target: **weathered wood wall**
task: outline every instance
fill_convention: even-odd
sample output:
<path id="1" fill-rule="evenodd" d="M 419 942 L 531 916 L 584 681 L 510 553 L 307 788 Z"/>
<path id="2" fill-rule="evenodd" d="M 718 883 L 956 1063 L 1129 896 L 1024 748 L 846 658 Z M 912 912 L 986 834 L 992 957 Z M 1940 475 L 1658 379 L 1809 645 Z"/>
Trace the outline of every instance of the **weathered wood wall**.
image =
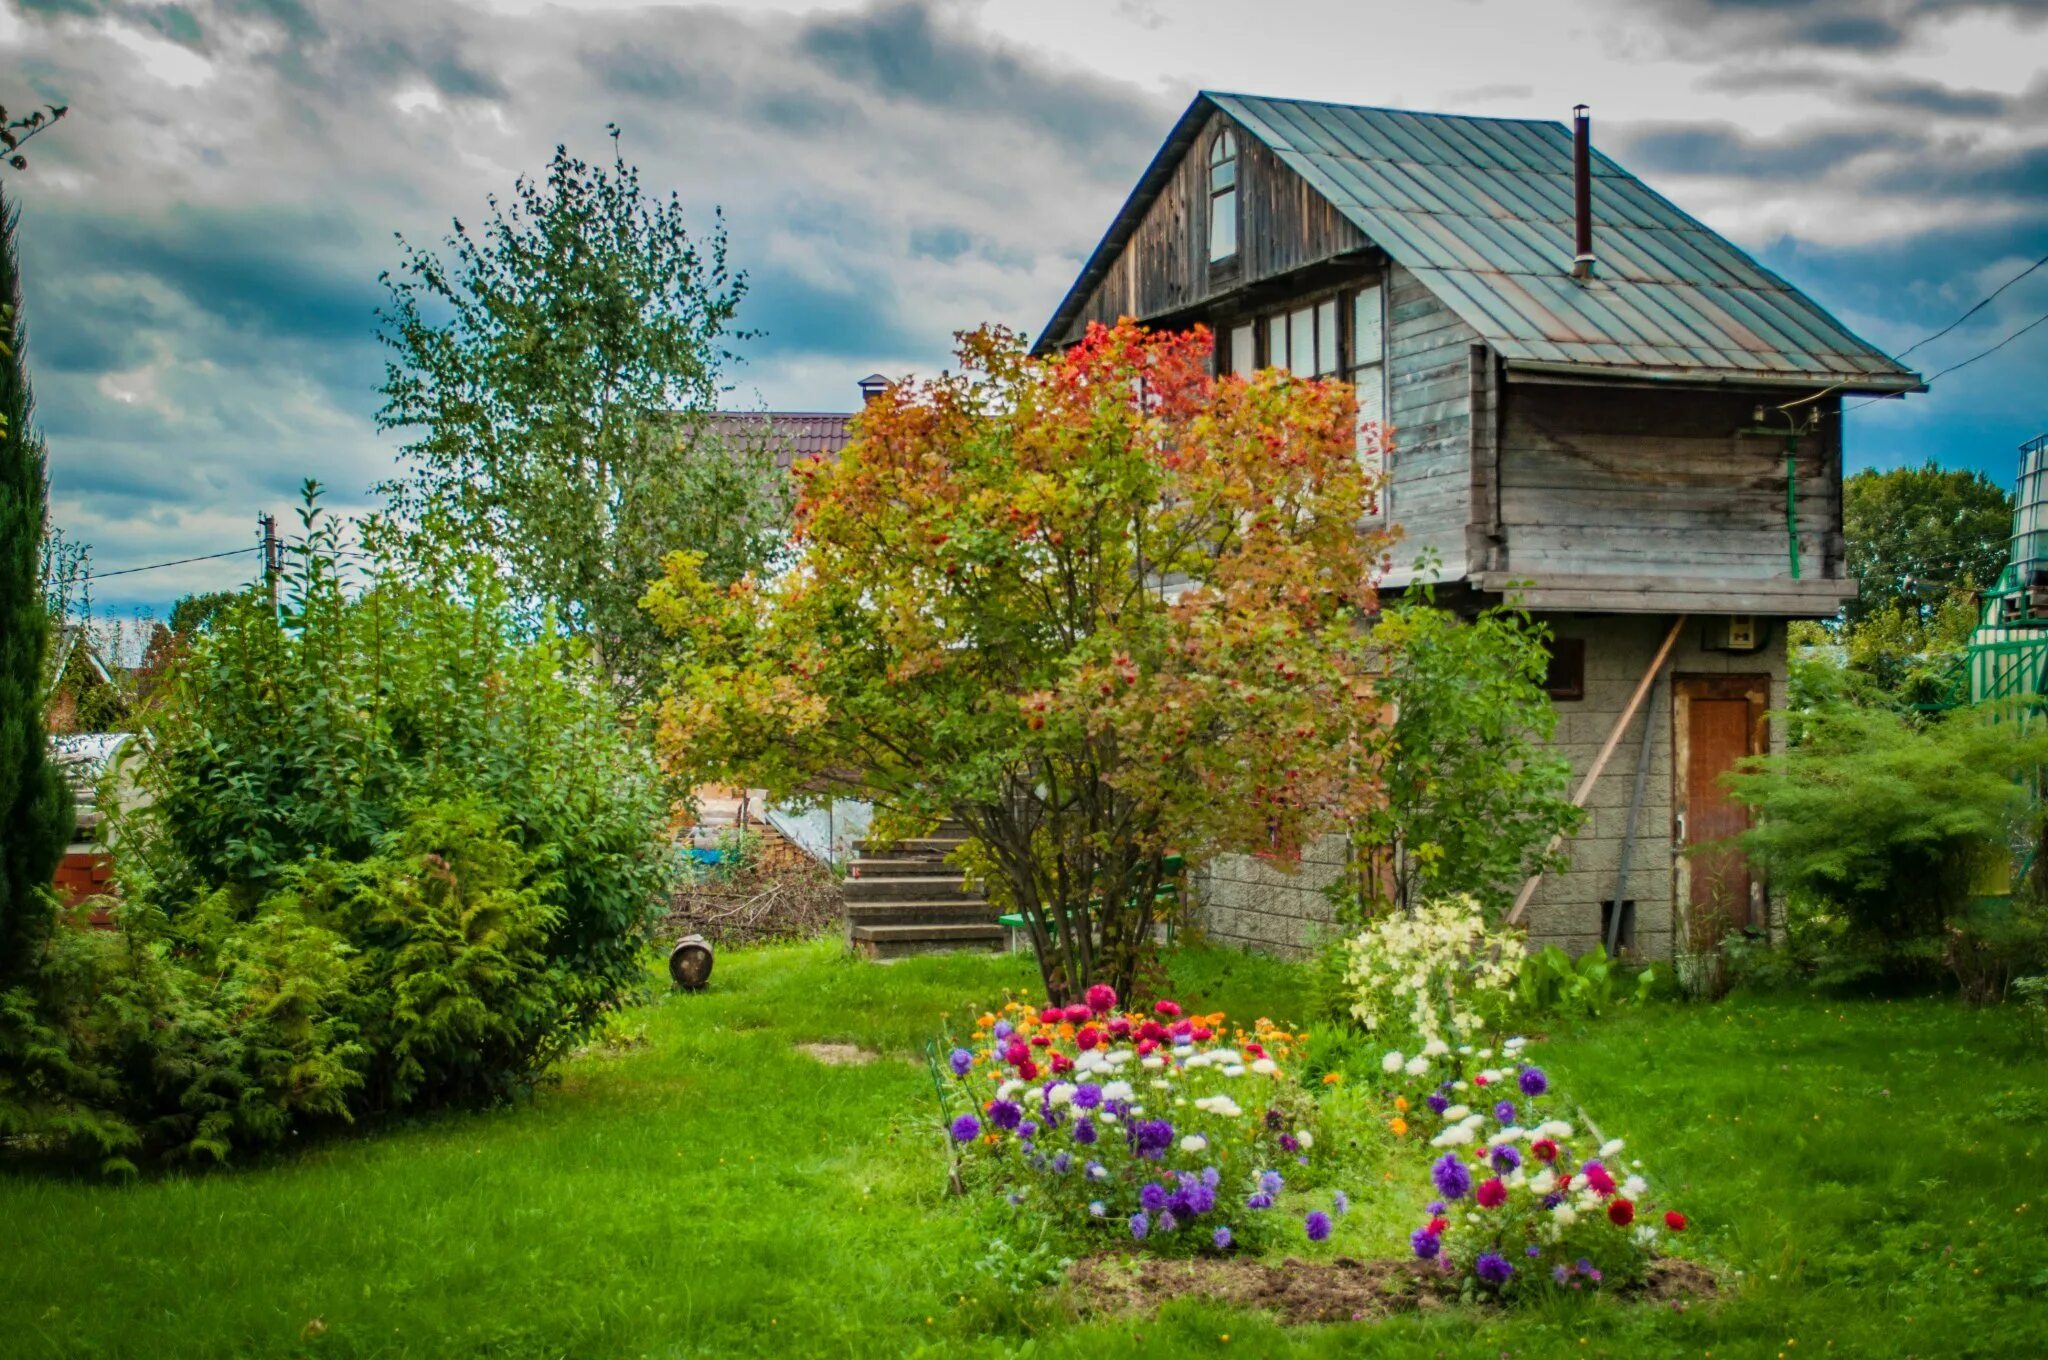
<path id="1" fill-rule="evenodd" d="M 1436 579 L 1462 578 L 1467 568 L 1467 527 L 1473 513 L 1471 445 L 1471 347 L 1478 335 L 1401 266 L 1389 269 L 1387 310 L 1388 422 L 1392 429 L 1388 509 L 1403 535 L 1394 557 L 1396 568 L 1405 571 L 1427 549 L 1440 561 Z"/>
<path id="2" fill-rule="evenodd" d="M 1783 401 L 1782 395 L 1511 383 L 1502 392 L 1499 487 L 1507 570 L 1519 573 L 1658 575 L 1738 579 L 1789 576 L 1784 445 L 1781 438 L 1735 433 L 1754 424 L 1754 408 Z M 1840 576 L 1840 420 L 1828 408 L 1817 433 L 1801 438 L 1796 461 L 1797 516 L 1802 578 Z"/>
<path id="3" fill-rule="evenodd" d="M 1233 264 L 1212 268 L 1208 258 L 1208 158 L 1212 135 L 1225 117 L 1218 112 L 1209 121 L 1059 344 L 1078 339 L 1092 320 L 1109 324 L 1126 315 L 1148 320 L 1186 311 L 1227 292 L 1366 247 L 1364 235 L 1249 134 L 1238 131 L 1240 216 L 1238 253 Z"/>

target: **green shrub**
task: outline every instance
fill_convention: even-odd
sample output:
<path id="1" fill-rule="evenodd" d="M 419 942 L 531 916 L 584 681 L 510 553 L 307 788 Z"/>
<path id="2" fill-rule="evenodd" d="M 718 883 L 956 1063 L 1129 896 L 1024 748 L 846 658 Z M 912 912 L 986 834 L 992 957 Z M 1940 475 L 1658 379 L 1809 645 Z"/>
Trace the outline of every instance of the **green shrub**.
<path id="1" fill-rule="evenodd" d="M 58 931 L 27 981 L 0 1000 L 0 1132 L 120 1159 L 136 1149 L 223 1159 L 236 1148 L 274 1145 L 307 1128 L 441 1102 L 500 1099 L 533 1080 L 640 980 L 645 939 L 670 877 L 661 787 L 583 659 L 551 632 L 522 636 L 488 569 L 451 581 L 413 579 L 374 555 L 364 588 L 344 589 L 339 532 L 309 501 L 280 610 L 251 595 L 224 608 L 152 696 L 143 787 L 152 801 L 122 819 L 120 931 L 107 936 Z"/>
<path id="2" fill-rule="evenodd" d="M 1574 959 L 1554 944 L 1528 955 L 1522 963 L 1515 985 L 1517 1008 L 1526 1017 L 1554 1015 L 1579 1018 L 1595 1018 L 1623 1003 L 1645 1001 L 1654 993 L 1661 975 L 1655 968 L 1630 969 L 1611 959 L 1600 945 Z"/>
<path id="3" fill-rule="evenodd" d="M 1787 895 L 1798 917 L 1791 930 L 1816 957 L 1829 949 L 1850 956 L 1826 964 L 1837 972 L 1854 971 L 1862 959 L 1873 972 L 1925 973 L 1947 961 L 1951 930 L 1964 928 L 1974 878 L 2040 835 L 2041 811 L 2032 786 L 2048 756 L 2048 728 L 2037 718 L 1992 705 L 1931 719 L 1836 703 L 1803 715 L 1804 740 L 1786 752 L 1753 759 L 1727 781 L 1736 798 L 1762 814 L 1739 844 Z"/>

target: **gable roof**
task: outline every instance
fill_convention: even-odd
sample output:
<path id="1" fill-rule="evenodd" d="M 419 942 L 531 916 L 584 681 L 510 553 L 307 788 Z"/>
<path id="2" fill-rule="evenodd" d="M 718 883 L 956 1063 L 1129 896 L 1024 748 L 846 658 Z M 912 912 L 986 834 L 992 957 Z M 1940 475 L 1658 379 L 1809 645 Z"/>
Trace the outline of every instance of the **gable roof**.
<path id="1" fill-rule="evenodd" d="M 851 440 L 851 423 L 855 413 L 718 411 L 707 416 L 705 429 L 716 436 L 748 446 L 766 446 L 780 470 L 787 471 L 796 463 L 816 455 L 833 459 Z"/>
<path id="2" fill-rule="evenodd" d="M 1040 338 L 1041 349 L 1066 332 L 1211 114 L 1219 110 L 1264 146 L 1471 327 L 1513 367 L 1626 378 L 1805 383 L 1861 391 L 1918 391 L 1920 377 L 1853 335 L 1816 303 L 1595 149 L 1593 202 L 1598 278 L 1574 280 L 1573 135 L 1564 124 L 1543 120 L 1470 117 L 1204 92 L 1186 110 Z"/>

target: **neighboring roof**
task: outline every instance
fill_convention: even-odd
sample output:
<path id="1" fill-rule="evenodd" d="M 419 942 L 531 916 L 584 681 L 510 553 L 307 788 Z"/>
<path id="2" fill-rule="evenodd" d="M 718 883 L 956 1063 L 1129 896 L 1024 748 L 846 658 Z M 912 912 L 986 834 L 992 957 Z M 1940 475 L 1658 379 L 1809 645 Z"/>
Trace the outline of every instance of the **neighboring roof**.
<path id="1" fill-rule="evenodd" d="M 1598 278 L 1574 281 L 1573 135 L 1566 125 L 1552 121 L 1456 116 L 1206 92 L 1191 103 L 1040 339 L 1041 348 L 1064 334 L 1213 110 L 1220 110 L 1263 144 L 1516 367 L 1627 377 L 1838 384 L 1845 390 L 1902 391 L 1922 388 L 1918 376 L 1854 336 L 1817 304 L 1595 149 L 1593 198 Z"/>
<path id="2" fill-rule="evenodd" d="M 706 428 L 720 437 L 768 446 L 779 468 L 786 471 L 797 461 L 816 455 L 832 458 L 850 442 L 852 413 L 793 412 L 715 412 L 706 421 Z"/>

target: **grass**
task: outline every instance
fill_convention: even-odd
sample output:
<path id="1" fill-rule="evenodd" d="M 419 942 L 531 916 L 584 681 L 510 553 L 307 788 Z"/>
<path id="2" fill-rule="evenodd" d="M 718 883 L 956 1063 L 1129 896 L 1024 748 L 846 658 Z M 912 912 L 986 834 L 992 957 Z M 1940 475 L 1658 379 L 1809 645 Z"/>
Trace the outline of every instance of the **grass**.
<path id="1" fill-rule="evenodd" d="M 844 961 L 829 944 L 728 954 L 709 994 L 665 996 L 638 1014 L 648 1043 L 620 1054 L 583 1056 L 525 1107 L 451 1115 L 321 1145 L 228 1174 L 164 1176 L 121 1187 L 23 1174 L 0 1176 L 0 1352 L 8 1356 L 675 1356 L 780 1353 L 807 1356 L 1116 1356 L 1212 1354 L 1408 1356 L 2036 1356 L 2048 1331 L 2048 1241 L 2037 1202 L 2048 1137 L 2048 1057 L 2027 1047 L 2016 1017 L 1929 1001 L 1736 1000 L 1714 1006 L 1664 1006 L 1554 1033 L 1541 1059 L 1693 1214 L 1695 1251 L 1742 1273 L 1729 1298 L 1681 1312 L 1595 1300 L 1507 1313 L 1453 1311 L 1358 1327 L 1282 1329 L 1264 1318 L 1187 1302 L 1151 1319 L 1078 1321 L 1054 1293 L 1013 1294 L 982 1273 L 990 1216 L 945 1197 L 919 1046 L 947 1014 L 1033 980 L 1026 961 L 962 957 L 916 960 L 885 969 Z M 1176 986 L 1204 1005 L 1287 1019 L 1306 1003 L 1301 973 L 1267 961 L 1199 951 L 1176 960 Z M 1391 1241 L 1422 1196 L 1404 1174 L 1393 1186 L 1363 1187 L 1349 1233 Z M 794 1044 L 852 1042 L 887 1055 L 866 1067 L 820 1065 Z"/>

